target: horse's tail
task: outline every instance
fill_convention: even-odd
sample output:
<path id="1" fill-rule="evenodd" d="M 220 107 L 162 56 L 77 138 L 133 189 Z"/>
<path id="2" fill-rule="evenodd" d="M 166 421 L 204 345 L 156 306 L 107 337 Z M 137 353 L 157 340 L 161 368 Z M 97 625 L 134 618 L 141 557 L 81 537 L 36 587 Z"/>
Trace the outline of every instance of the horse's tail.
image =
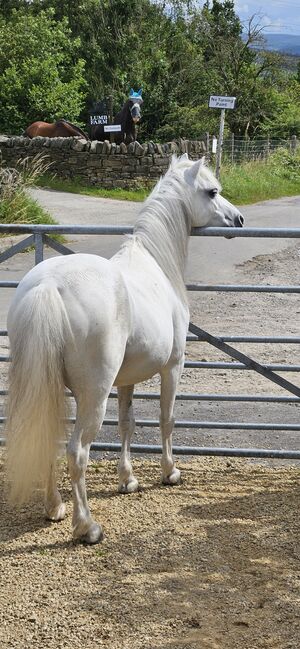
<path id="1" fill-rule="evenodd" d="M 10 373 L 6 434 L 7 438 L 7 476 L 10 487 L 10 500 L 17 505 L 28 500 L 35 486 L 39 485 L 44 487 L 56 458 L 59 446 L 65 437 L 65 405 L 63 371 L 63 356 L 64 334 L 69 325 L 67 314 L 61 297 L 56 287 L 48 284 L 41 284 L 31 289 L 20 301 L 10 319 L 9 334 L 11 342 L 12 359 Z"/>

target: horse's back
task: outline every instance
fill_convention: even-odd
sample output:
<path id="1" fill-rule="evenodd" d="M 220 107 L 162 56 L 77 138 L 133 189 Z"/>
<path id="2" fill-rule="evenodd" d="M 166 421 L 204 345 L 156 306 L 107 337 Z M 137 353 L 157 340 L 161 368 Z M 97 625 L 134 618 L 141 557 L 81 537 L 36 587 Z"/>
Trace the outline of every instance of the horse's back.
<path id="1" fill-rule="evenodd" d="M 53 257 L 38 264 L 22 279 L 16 291 L 12 304 L 26 298 L 31 289 L 39 285 L 50 285 L 56 288 L 64 302 L 66 309 L 70 309 L 70 318 L 77 303 L 82 309 L 82 315 L 87 314 L 88 309 L 93 312 L 99 309 L 99 295 L 111 304 L 117 299 L 124 289 L 120 272 L 114 268 L 110 260 L 91 254 L 77 254 L 60 257 Z"/>
<path id="2" fill-rule="evenodd" d="M 54 123 L 50 123 L 39 121 L 32 123 L 25 131 L 24 135 L 31 138 L 39 136 L 46 137 L 72 137 L 79 136 L 88 139 L 86 134 L 78 127 L 77 127 L 66 120 L 60 119 Z"/>

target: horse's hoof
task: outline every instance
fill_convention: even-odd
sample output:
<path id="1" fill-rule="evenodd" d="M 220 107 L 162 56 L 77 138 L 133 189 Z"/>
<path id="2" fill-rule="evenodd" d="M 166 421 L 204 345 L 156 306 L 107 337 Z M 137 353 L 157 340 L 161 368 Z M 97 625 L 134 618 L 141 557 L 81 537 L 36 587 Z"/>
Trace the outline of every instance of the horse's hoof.
<path id="1" fill-rule="evenodd" d="M 181 475 L 179 469 L 175 468 L 174 468 L 169 476 L 163 476 L 162 481 L 163 484 L 166 485 L 171 485 L 171 486 L 180 484 L 181 480 Z"/>
<path id="2" fill-rule="evenodd" d="M 99 543 L 103 540 L 104 536 L 101 526 L 96 523 L 93 523 L 85 534 L 75 539 L 75 540 L 80 542 L 84 544 L 91 545 Z"/>
<path id="3" fill-rule="evenodd" d="M 119 493 L 126 494 L 136 492 L 138 489 L 138 482 L 136 478 L 132 477 L 126 483 L 124 482 L 120 482 L 119 485 L 118 489 Z"/>
<path id="4" fill-rule="evenodd" d="M 50 510 L 46 510 L 45 512 L 46 516 L 46 519 L 54 522 L 58 522 L 64 519 L 66 514 L 66 508 L 65 504 L 61 502 L 59 505 Z"/>

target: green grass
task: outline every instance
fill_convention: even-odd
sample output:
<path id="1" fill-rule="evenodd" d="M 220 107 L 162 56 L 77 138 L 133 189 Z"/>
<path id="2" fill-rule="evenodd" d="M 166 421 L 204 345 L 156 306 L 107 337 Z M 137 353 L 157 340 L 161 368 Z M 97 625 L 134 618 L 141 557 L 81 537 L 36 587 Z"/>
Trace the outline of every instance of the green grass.
<path id="1" fill-rule="evenodd" d="M 41 223 L 46 224 L 53 224 L 57 223 L 48 212 L 43 209 L 35 200 L 31 198 L 23 191 L 19 190 L 12 197 L 5 198 L 0 201 L 0 224 L 6 224 L 10 223 L 21 224 L 25 223 L 33 224 L 37 224 Z"/>
<path id="2" fill-rule="evenodd" d="M 72 180 L 62 180 L 54 177 L 54 178 L 47 174 L 39 179 L 37 183 L 39 187 L 49 188 L 57 191 L 61 191 L 97 197 L 140 202 L 144 200 L 149 194 L 151 187 L 144 185 L 146 186 L 136 189 L 129 190 L 121 189 L 105 189 L 97 187 L 90 187 L 83 184 L 80 178 Z"/>
<path id="3" fill-rule="evenodd" d="M 253 162 L 241 165 L 224 166 L 221 172 L 221 181 L 223 189 L 222 194 L 233 203 L 239 205 L 255 203 L 259 201 L 300 194 L 300 174 L 289 177 L 287 170 L 281 167 L 275 167 L 273 163 L 256 162 Z"/>
<path id="4" fill-rule="evenodd" d="M 0 224 L 55 224 L 56 222 L 48 212 L 39 205 L 37 201 L 30 197 L 27 190 L 36 183 L 39 177 L 48 172 L 50 164 L 48 160 L 48 156 L 43 154 L 37 154 L 33 159 L 27 158 L 17 164 L 16 169 L 12 170 L 6 167 L 0 153 Z"/>
<path id="5" fill-rule="evenodd" d="M 265 200 L 300 194 L 300 153 L 292 154 L 285 149 L 280 149 L 270 157 L 269 162 L 257 161 L 234 165 L 223 164 L 221 171 L 221 181 L 223 189 L 223 196 L 235 204 L 243 205 Z M 71 181 L 65 181 L 46 175 L 41 178 L 38 183 L 40 187 L 48 187 L 52 189 L 80 194 L 114 199 L 134 201 L 143 201 L 149 194 L 151 187 L 148 185 L 135 190 L 129 190 L 117 189 L 109 190 L 93 187 L 87 187 L 78 179 Z"/>

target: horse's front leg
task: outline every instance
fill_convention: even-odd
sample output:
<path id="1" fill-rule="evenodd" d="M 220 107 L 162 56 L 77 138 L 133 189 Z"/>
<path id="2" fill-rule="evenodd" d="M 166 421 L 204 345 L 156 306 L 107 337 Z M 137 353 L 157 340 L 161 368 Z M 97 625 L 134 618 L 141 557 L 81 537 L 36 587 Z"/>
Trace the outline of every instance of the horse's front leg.
<path id="1" fill-rule="evenodd" d="M 177 365 L 170 368 L 164 368 L 161 374 L 161 392 L 160 405 L 161 409 L 160 420 L 160 424 L 162 443 L 162 456 L 161 460 L 162 476 L 162 480 L 163 484 L 174 485 L 180 483 L 180 471 L 176 468 L 172 453 L 172 436 L 174 425 L 174 418 L 173 413 L 177 387 L 182 372 L 184 360 L 182 359 Z"/>
<path id="2" fill-rule="evenodd" d="M 122 445 L 121 453 L 118 467 L 119 481 L 118 491 L 122 493 L 130 493 L 135 492 L 138 488 L 138 482 L 133 473 L 130 458 L 130 442 L 135 429 L 135 421 L 133 413 L 133 407 L 132 402 L 134 385 L 129 386 L 118 387 L 119 421 L 119 429 Z"/>

